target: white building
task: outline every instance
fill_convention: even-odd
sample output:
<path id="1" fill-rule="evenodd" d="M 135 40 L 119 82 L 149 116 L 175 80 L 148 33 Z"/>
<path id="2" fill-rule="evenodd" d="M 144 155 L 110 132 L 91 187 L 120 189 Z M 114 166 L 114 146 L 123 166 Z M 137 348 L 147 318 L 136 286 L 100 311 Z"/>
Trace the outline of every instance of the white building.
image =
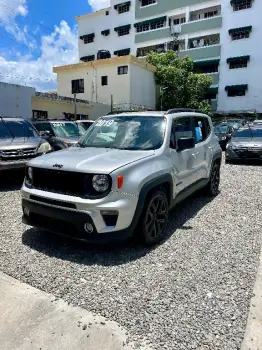
<path id="1" fill-rule="evenodd" d="M 54 67 L 53 71 L 57 74 L 57 85 L 58 93 L 63 96 L 73 97 L 72 90 L 72 80 L 78 80 L 84 87 L 84 92 L 77 94 L 77 98 L 90 101 L 94 103 L 102 103 L 110 106 L 111 104 L 121 109 L 128 109 L 133 107 L 142 106 L 149 109 L 154 109 L 156 104 L 156 88 L 154 75 L 156 68 L 143 60 L 139 60 L 133 56 L 129 55 L 109 59 L 99 60 L 88 62 L 83 62 L 66 66 Z"/>
<path id="2" fill-rule="evenodd" d="M 138 57 L 144 56 L 151 51 L 161 52 L 171 49 L 177 51 L 180 56 L 190 56 L 195 62 L 196 71 L 210 74 L 213 78 L 213 84 L 208 94 L 213 109 L 224 113 L 256 111 L 262 114 L 262 89 L 260 85 L 260 77 L 262 73 L 260 67 L 262 49 L 259 44 L 262 31 L 262 23 L 260 19 L 262 11 L 262 1 L 257 0 L 141 0 L 121 1 L 111 0 L 111 7 L 94 13 L 76 17 L 79 28 L 79 58 L 83 61 L 88 61 L 96 59 L 99 50 L 108 50 L 113 57 L 131 54 Z"/>

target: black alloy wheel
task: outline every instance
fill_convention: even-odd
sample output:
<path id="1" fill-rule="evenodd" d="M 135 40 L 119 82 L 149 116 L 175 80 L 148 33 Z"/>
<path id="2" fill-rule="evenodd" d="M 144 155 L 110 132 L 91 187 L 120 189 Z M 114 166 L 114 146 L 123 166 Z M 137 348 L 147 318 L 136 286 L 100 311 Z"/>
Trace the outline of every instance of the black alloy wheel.
<path id="1" fill-rule="evenodd" d="M 219 163 L 214 163 L 214 164 L 211 171 L 210 178 L 209 182 L 207 186 L 207 191 L 210 196 L 215 196 L 219 194 L 220 176 L 220 167 Z"/>
<path id="2" fill-rule="evenodd" d="M 159 190 L 151 195 L 148 201 L 145 209 L 142 216 L 142 221 L 143 239 L 147 245 L 152 245 L 157 243 L 163 239 L 166 229 L 168 221 L 169 207 L 168 201 L 165 192 Z"/>

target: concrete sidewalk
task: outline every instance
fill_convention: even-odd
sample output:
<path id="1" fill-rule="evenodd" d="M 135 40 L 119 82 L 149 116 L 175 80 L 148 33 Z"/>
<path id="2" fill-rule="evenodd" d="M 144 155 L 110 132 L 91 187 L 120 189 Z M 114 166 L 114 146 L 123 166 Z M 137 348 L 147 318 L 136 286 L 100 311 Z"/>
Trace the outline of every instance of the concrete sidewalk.
<path id="1" fill-rule="evenodd" d="M 60 300 L 55 301 L 53 296 L 47 294 L 20 282 L 0 272 L 0 346 L 1 350 L 87 350 L 131 350 L 131 347 L 125 345 L 126 341 L 125 331 L 121 329 L 117 323 L 108 321 L 101 317 L 95 316 L 91 313 L 83 309 L 76 307 L 68 306 L 68 304 Z"/>

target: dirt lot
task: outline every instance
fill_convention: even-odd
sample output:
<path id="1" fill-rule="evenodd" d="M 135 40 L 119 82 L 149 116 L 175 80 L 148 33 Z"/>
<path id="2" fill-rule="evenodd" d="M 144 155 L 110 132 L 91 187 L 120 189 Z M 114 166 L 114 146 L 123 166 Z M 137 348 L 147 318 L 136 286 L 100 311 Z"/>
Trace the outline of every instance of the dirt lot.
<path id="1" fill-rule="evenodd" d="M 154 349 L 224 349 L 231 350 L 239 349 L 242 341 L 260 252 L 262 217 L 262 166 L 222 165 L 221 193 L 212 201 L 202 196 L 194 196 L 171 212 L 167 241 L 153 249 L 148 249 L 132 243 L 125 243 L 112 247 L 93 247 L 32 229 L 23 225 L 21 220 L 20 194 L 17 186 L 5 185 L 0 191 L 0 268 L 3 272 L 63 299 L 118 322 L 128 330 L 130 339 L 136 342 L 137 349 L 144 340 Z"/>

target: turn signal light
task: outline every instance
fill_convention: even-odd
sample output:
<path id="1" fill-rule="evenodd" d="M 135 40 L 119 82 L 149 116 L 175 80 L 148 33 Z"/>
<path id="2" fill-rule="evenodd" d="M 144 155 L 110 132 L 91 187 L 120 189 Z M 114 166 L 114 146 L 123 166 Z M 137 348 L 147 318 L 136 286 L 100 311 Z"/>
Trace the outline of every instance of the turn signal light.
<path id="1" fill-rule="evenodd" d="M 121 189 L 123 185 L 124 177 L 122 176 L 118 176 L 118 189 Z"/>

